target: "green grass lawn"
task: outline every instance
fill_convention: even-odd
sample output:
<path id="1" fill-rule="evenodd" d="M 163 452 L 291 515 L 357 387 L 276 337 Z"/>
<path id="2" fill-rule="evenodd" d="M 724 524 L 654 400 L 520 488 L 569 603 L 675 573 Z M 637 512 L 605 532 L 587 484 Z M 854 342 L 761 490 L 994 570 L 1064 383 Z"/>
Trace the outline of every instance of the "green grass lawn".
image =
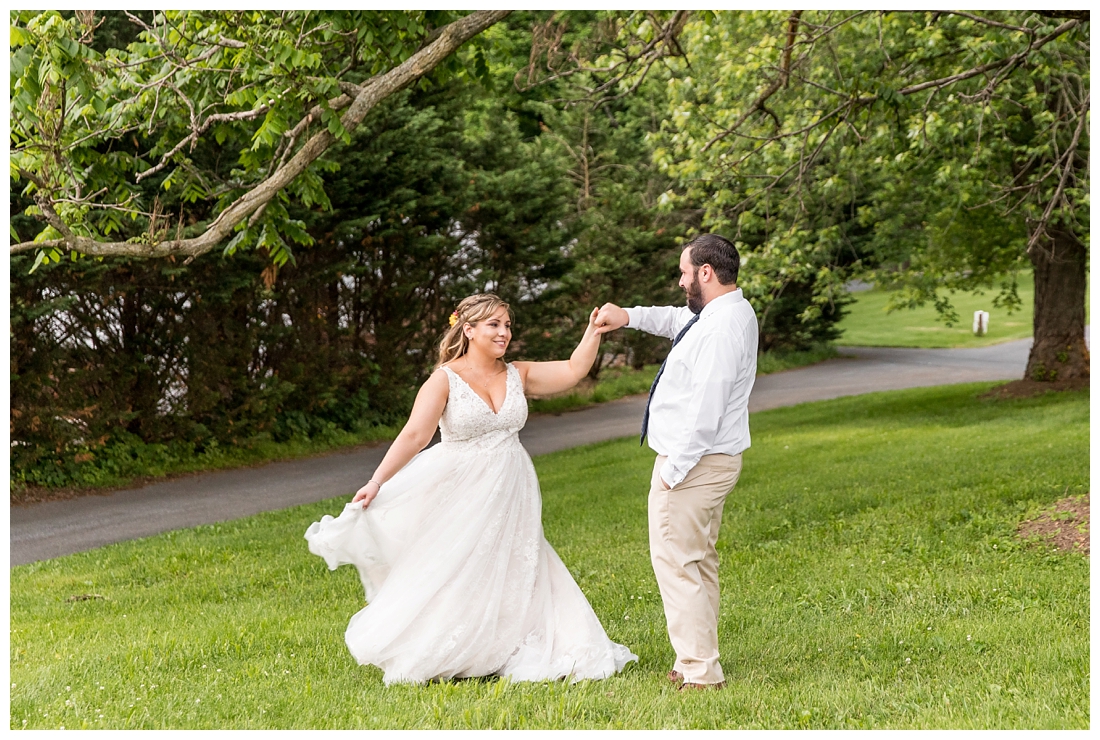
<path id="1" fill-rule="evenodd" d="M 886 309 L 891 293 L 883 290 L 871 290 L 852 294 L 856 300 L 838 326 L 844 332 L 838 341 L 840 345 L 933 348 L 962 347 L 979 347 L 1033 336 L 1034 284 L 1032 273 L 1026 272 L 1019 276 L 1018 292 L 1022 303 L 1022 309 L 1011 314 L 1004 309 L 991 306 L 996 291 L 968 294 L 954 293 L 950 298 L 961 321 L 950 328 L 943 324 L 931 303 L 913 310 L 905 309 L 888 313 Z M 988 334 L 977 338 L 972 331 L 973 313 L 978 310 L 985 310 L 990 314 Z M 1085 311 L 1086 323 L 1089 323 L 1090 292 L 1086 281 Z"/>
<path id="2" fill-rule="evenodd" d="M 849 312 L 838 325 L 843 333 L 838 343 L 842 345 L 933 348 L 952 347 L 979 347 L 1032 336 L 1033 322 L 1034 290 L 1033 275 L 1029 272 L 1020 275 L 1018 292 L 1023 305 L 1020 310 L 1010 314 L 1003 308 L 998 309 L 991 306 L 996 291 L 970 294 L 957 293 L 949 296 L 961 321 L 950 328 L 939 320 L 935 308 L 930 304 L 914 309 L 904 309 L 887 313 L 886 308 L 891 295 L 889 291 L 874 289 L 853 294 L 856 302 L 848 307 Z M 990 315 L 988 333 L 982 337 L 973 336 L 972 327 L 973 313 L 978 310 L 986 310 Z"/>
<path id="3" fill-rule="evenodd" d="M 679 695 L 664 680 L 673 658 L 648 558 L 645 509 L 651 454 L 629 438 L 537 458 L 543 488 L 545 533 L 570 568 L 611 636 L 641 656 L 623 674 L 601 682 L 516 684 L 495 680 L 384 688 L 380 670 L 355 666 L 342 641 L 348 618 L 362 606 L 362 589 L 352 568 L 329 572 L 321 559 L 308 553 L 302 532 L 323 513 L 337 514 L 348 497 L 164 535 L 11 569 L 11 728 L 1085 728 L 1089 727 L 1089 560 L 1016 539 L 1015 526 L 1059 498 L 1089 490 L 1089 397 L 1087 391 L 997 402 L 977 398 L 991 383 L 880 393 L 756 413 L 742 479 L 727 501 L 719 549 L 722 562 L 721 648 L 728 689 Z"/>

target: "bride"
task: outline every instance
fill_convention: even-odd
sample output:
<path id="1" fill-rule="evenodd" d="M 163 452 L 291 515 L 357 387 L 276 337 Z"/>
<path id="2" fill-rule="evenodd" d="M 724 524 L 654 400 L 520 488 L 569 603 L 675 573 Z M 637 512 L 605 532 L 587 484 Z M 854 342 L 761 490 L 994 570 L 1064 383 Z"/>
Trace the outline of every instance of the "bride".
<path id="1" fill-rule="evenodd" d="M 602 331 L 594 326 L 595 310 L 581 341 L 567 362 L 503 362 L 511 336 L 510 307 L 493 294 L 466 297 L 451 316 L 451 327 L 441 342 L 438 367 L 419 390 L 409 419 L 372 476 L 338 517 L 325 516 L 305 533 L 310 551 L 324 558 L 331 570 L 348 563 L 358 568 L 369 604 L 352 617 L 344 638 L 357 663 L 381 667 L 385 684 L 495 675 L 519 681 L 603 679 L 619 671 L 637 656 L 609 639 L 583 593 L 542 533 L 540 488 L 531 459 L 517 437 L 527 418 L 526 394 L 550 394 L 571 388 L 586 374 L 595 359 Z M 439 425 L 443 442 L 422 453 Z"/>

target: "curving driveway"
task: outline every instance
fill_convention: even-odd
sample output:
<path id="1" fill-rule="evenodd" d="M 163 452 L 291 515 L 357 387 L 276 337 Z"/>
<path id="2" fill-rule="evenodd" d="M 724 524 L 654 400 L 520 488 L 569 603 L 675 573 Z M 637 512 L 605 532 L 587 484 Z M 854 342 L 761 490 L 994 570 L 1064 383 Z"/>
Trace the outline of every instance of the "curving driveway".
<path id="1" fill-rule="evenodd" d="M 170 530 L 218 522 L 350 494 L 364 482 L 385 453 L 385 444 L 288 462 L 191 476 L 113 493 L 13 507 L 10 511 L 11 566 L 47 559 Z M 1024 373 L 1031 339 L 974 349 L 839 348 L 843 356 L 809 367 L 758 377 L 750 400 L 750 412 L 869 392 L 966 382 L 1019 379 Z M 520 436 L 532 456 L 638 433 L 646 396 L 635 396 L 564 414 L 533 416 Z"/>

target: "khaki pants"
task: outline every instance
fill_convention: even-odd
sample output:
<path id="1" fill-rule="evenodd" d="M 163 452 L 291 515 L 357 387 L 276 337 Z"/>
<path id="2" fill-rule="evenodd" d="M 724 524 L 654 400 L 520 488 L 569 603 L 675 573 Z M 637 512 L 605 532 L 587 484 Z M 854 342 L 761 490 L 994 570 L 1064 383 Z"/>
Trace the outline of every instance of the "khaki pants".
<path id="1" fill-rule="evenodd" d="M 651 559 L 663 602 L 670 641 L 676 653 L 675 669 L 690 683 L 713 684 L 725 680 L 719 661 L 717 626 L 719 609 L 718 558 L 715 548 L 725 499 L 738 480 L 742 464 L 742 455 L 713 454 L 704 456 L 674 490 L 663 490 L 658 474 L 667 457 L 658 455 L 655 462 L 648 502 Z"/>

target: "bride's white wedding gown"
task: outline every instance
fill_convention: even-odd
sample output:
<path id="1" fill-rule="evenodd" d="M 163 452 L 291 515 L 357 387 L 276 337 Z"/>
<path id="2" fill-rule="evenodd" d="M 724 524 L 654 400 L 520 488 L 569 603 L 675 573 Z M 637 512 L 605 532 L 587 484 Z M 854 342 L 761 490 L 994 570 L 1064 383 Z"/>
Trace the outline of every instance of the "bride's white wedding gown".
<path id="1" fill-rule="evenodd" d="M 348 563 L 358 568 L 369 604 L 352 617 L 344 638 L 357 663 L 383 668 L 385 684 L 492 675 L 528 682 L 572 676 L 574 680 L 607 678 L 638 657 L 609 639 L 578 585 L 542 534 L 540 489 L 532 461 L 517 437 L 528 416 L 519 370 L 508 364 L 505 401 L 497 414 L 456 374 L 448 368 L 449 398 L 439 424 L 443 442 L 420 453 L 387 483 L 367 509 L 349 502 L 337 519 L 327 515 L 310 526 L 305 535 L 311 552 L 324 558 L 331 570 Z"/>

